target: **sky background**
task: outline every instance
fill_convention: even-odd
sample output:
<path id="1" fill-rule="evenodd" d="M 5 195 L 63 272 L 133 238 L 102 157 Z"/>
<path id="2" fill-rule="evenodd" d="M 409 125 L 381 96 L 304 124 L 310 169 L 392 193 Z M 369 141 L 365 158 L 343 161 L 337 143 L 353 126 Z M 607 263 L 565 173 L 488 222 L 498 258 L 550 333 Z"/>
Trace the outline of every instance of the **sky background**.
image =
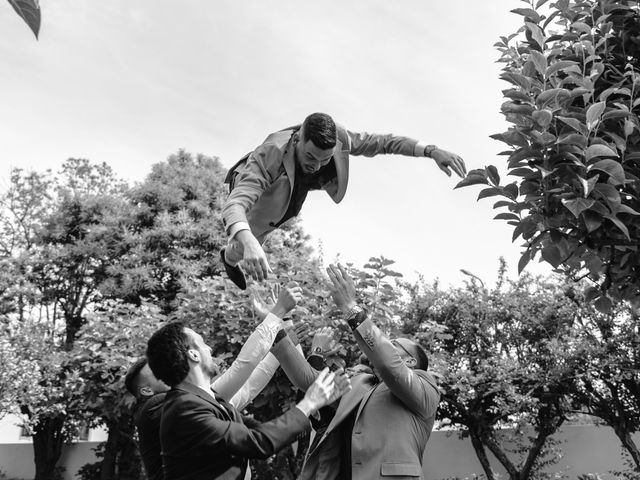
<path id="1" fill-rule="evenodd" d="M 41 0 L 42 22 L 39 42 L 7 2 L 0 1 L 0 141 L 0 187 L 7 187 L 10 167 L 57 171 L 67 157 L 76 157 L 109 164 L 119 176 L 133 182 L 142 181 L 152 167 L 180 149 L 218 157 L 227 168 L 262 142 L 268 133 L 301 122 L 309 112 L 324 111 L 351 130 L 406 135 L 460 154 L 470 170 L 494 163 L 504 176 L 503 144 L 488 137 L 508 127 L 499 111 L 506 82 L 499 81 L 500 66 L 494 41 L 519 29 L 523 18 L 508 11 L 524 5 L 517 0 L 459 0 L 455 2 L 415 0 L 292 1 L 235 0 L 112 0 L 100 2 Z M 476 202 L 479 186 L 452 190 L 459 179 L 446 177 L 430 159 L 395 156 L 351 157 L 349 190 L 338 206 L 323 192 L 311 192 L 302 211 L 303 225 L 317 248 L 321 243 L 325 258 L 363 265 L 369 257 L 383 255 L 396 261 L 394 268 L 413 280 L 420 274 L 429 281 L 438 278 L 445 285 L 458 285 L 468 278 L 459 271 L 464 268 L 491 284 L 496 278 L 499 256 L 506 257 L 511 278 L 516 276 L 521 243 L 511 243 L 512 226 L 494 219 L 493 198 Z M 541 263 L 527 268 L 535 274 L 550 271 Z"/>

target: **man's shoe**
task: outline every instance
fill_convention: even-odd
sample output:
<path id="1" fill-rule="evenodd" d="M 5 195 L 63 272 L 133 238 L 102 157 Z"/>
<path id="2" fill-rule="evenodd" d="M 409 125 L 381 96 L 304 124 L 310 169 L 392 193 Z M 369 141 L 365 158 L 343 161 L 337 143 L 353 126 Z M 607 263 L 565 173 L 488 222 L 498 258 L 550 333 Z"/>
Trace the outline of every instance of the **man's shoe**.
<path id="1" fill-rule="evenodd" d="M 220 252 L 221 260 L 224 266 L 227 275 L 230 280 L 237 286 L 242 290 L 246 290 L 247 286 L 245 276 L 243 272 L 239 266 L 232 266 L 226 262 L 225 257 L 225 249 L 223 248 Z"/>

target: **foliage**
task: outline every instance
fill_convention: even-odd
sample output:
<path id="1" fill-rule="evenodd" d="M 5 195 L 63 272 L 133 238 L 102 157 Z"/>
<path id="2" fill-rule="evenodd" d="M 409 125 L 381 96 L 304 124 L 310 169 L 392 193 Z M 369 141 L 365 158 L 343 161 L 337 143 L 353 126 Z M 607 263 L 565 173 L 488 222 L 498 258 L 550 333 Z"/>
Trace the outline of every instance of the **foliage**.
<path id="1" fill-rule="evenodd" d="M 17 13 L 25 22 L 33 32 L 37 39 L 39 33 L 41 18 L 40 6 L 38 0 L 8 0 L 10 5 L 12 6 Z"/>
<path id="2" fill-rule="evenodd" d="M 570 373 L 556 355 L 563 347 L 564 337 L 574 321 L 572 305 L 556 285 L 526 278 L 513 282 L 500 278 L 496 287 L 490 291 L 471 282 L 464 288 L 442 291 L 436 286 L 422 285 L 421 289 L 413 291 L 407 314 L 412 318 L 406 323 L 416 329 L 415 335 L 429 341 L 432 367 L 439 374 L 443 396 L 438 415 L 443 424 L 463 427 L 463 436 L 469 436 L 487 477 L 496 478 L 489 464 L 487 450 L 491 451 L 513 479 L 532 478 L 533 473 L 555 457 L 550 439 L 563 422 L 569 407 L 566 397 L 565 380 Z M 435 323 L 441 326 L 440 331 L 430 332 L 423 330 L 422 323 L 426 326 Z"/>
<path id="3" fill-rule="evenodd" d="M 589 277 L 597 286 L 587 288 L 586 296 L 600 311 L 609 312 L 614 301 L 627 300 L 640 304 L 640 179 L 640 123 L 638 115 L 640 102 L 640 21 L 637 2 L 630 0 L 557 0 L 547 9 L 545 0 L 535 2 L 531 0 L 527 8 L 518 8 L 512 11 L 524 18 L 524 24 L 517 33 L 502 38 L 496 45 L 501 54 L 500 60 L 504 65 L 501 78 L 511 84 L 505 91 L 502 112 L 512 125 L 506 132 L 491 136 L 509 145 L 507 168 L 516 181 L 503 185 L 496 167 L 474 170 L 458 185 L 487 184 L 477 198 L 503 196 L 493 207 L 508 209 L 495 216 L 513 225 L 513 240 L 522 237 L 526 247 L 519 264 L 520 271 L 538 254 L 558 271 L 574 278 Z"/>

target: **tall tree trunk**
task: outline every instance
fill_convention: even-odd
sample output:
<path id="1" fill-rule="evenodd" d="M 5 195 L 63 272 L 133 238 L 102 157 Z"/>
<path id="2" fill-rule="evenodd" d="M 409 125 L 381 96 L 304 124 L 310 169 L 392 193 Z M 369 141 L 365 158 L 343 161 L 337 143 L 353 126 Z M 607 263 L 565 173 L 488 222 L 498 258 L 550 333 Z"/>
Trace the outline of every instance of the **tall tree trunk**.
<path id="1" fill-rule="evenodd" d="M 35 468 L 35 480 L 56 480 L 56 465 L 62 453 L 62 449 L 64 445 L 64 440 L 63 430 L 65 417 L 60 415 L 50 418 L 42 419 L 35 428 L 33 438 L 32 436 L 33 444 Z"/>
<path id="2" fill-rule="evenodd" d="M 100 480 L 115 480 L 116 470 L 116 462 L 118 454 L 118 449 L 120 438 L 120 427 L 117 421 L 107 421 L 108 436 L 105 445 L 103 458 L 100 471 Z"/>
<path id="3" fill-rule="evenodd" d="M 614 431 L 622 443 L 623 447 L 625 448 L 632 458 L 636 466 L 636 470 L 640 471 L 640 452 L 632 437 L 630 432 L 623 428 L 617 425 L 613 426 Z"/>
<path id="4" fill-rule="evenodd" d="M 495 480 L 494 473 L 489 462 L 486 451 L 482 442 L 478 434 L 470 432 L 470 436 L 472 444 L 474 448 L 478 459 L 483 469 L 488 480 Z"/>
<path id="5" fill-rule="evenodd" d="M 116 480 L 139 480 L 142 476 L 142 464 L 135 438 L 135 427 L 132 415 L 127 415 L 119 418 L 120 432 L 119 453 L 118 455 Z"/>

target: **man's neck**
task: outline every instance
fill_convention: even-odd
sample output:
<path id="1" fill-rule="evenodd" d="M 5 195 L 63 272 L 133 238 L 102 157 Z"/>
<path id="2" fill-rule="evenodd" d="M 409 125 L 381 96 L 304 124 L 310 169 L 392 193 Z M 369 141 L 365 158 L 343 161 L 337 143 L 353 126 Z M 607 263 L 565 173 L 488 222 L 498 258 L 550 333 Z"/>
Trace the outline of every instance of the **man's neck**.
<path id="1" fill-rule="evenodd" d="M 211 378 L 201 370 L 197 369 L 198 370 L 190 370 L 186 378 L 180 383 L 188 383 L 194 385 L 203 390 L 207 391 L 211 391 Z"/>

